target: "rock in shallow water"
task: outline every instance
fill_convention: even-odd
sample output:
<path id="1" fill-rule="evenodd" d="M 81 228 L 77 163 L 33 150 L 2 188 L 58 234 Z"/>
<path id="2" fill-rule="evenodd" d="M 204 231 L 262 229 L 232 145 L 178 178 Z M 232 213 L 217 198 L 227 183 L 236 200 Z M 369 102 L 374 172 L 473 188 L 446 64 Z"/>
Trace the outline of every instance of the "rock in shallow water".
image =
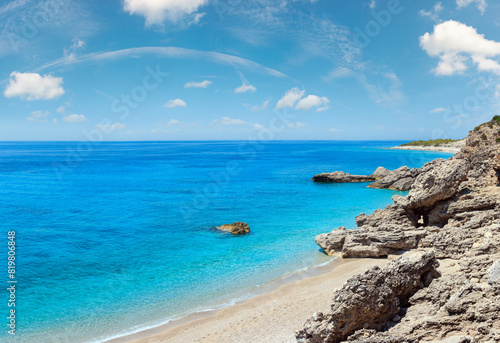
<path id="1" fill-rule="evenodd" d="M 215 227 L 219 230 L 229 232 L 235 235 L 238 235 L 247 234 L 250 232 L 250 228 L 248 224 L 240 221 L 239 221 L 232 224 L 225 224 L 219 227 Z"/>

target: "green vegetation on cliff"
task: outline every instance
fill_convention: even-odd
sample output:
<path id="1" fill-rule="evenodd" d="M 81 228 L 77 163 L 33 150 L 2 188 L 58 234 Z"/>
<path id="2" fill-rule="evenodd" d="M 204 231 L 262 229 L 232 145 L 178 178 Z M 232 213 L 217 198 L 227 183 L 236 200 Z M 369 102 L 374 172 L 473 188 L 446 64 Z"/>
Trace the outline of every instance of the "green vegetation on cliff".
<path id="1" fill-rule="evenodd" d="M 439 146 L 443 144 L 450 143 L 458 141 L 460 141 L 460 139 L 455 140 L 451 139 L 437 139 L 433 140 L 429 140 L 425 141 L 421 140 L 414 141 L 407 143 L 401 144 L 401 146 Z"/>

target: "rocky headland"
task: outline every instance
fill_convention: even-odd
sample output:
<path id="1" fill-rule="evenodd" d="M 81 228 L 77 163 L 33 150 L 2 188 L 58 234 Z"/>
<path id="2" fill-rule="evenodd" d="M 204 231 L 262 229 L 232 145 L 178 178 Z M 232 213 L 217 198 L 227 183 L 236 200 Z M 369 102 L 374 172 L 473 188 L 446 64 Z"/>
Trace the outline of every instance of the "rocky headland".
<path id="1" fill-rule="evenodd" d="M 419 169 L 415 168 L 411 169 L 405 166 L 391 171 L 383 167 L 378 167 L 372 175 L 353 175 L 340 171 L 328 173 L 323 173 L 315 175 L 312 179 L 314 182 L 337 183 L 370 182 L 373 182 L 367 186 L 373 188 L 382 188 L 403 191 L 408 191 L 419 173 Z"/>
<path id="2" fill-rule="evenodd" d="M 315 241 L 327 254 L 347 257 L 371 257 L 386 258 L 393 260 L 384 268 L 373 268 L 348 280 L 344 286 L 333 294 L 330 311 L 314 314 L 296 334 L 297 341 L 304 343 L 328 342 L 392 343 L 441 342 L 500 342 L 500 118 L 496 117 L 491 121 L 479 126 L 469 133 L 464 147 L 451 158 L 435 160 L 416 170 L 404 169 L 380 174 L 372 187 L 410 189 L 407 196 L 394 195 L 393 204 L 370 215 L 361 214 L 356 218 L 357 230 L 348 230 L 344 227 L 317 236 Z M 317 174 L 315 181 L 324 181 L 330 174 Z M 403 179 L 405 188 L 393 185 Z M 395 175 L 402 175 L 394 183 Z M 394 177 L 387 179 L 391 172 Z"/>

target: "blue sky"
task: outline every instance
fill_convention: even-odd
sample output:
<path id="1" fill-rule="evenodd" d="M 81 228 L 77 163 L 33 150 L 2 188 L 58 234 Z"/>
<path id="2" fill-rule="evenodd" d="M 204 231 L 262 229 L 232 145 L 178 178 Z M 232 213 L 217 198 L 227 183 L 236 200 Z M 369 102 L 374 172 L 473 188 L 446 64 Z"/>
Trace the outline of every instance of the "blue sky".
<path id="1" fill-rule="evenodd" d="M 257 139 L 405 140 L 464 137 L 470 129 L 500 112 L 500 3 L 490 0 L 413 1 L 407 0 L 334 1 L 330 0 L 144 0 L 103 1 L 47 0 L 41 1 L 15 0 L 2 2 L 0 9 L 0 140 L 210 140 Z"/>

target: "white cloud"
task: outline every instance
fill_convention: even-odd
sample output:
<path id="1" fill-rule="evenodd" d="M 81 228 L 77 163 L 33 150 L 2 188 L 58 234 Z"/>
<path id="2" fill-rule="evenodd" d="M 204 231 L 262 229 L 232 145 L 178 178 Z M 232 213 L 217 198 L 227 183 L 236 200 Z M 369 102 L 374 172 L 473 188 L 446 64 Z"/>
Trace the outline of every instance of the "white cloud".
<path id="1" fill-rule="evenodd" d="M 174 126 L 179 125 L 181 124 L 179 120 L 175 119 L 171 119 L 165 126 Z"/>
<path id="2" fill-rule="evenodd" d="M 442 107 L 438 107 L 430 111 L 430 113 L 439 113 L 447 111 L 447 109 Z"/>
<path id="3" fill-rule="evenodd" d="M 419 12 L 420 15 L 425 17 L 426 16 L 436 22 L 440 22 L 439 14 L 444 8 L 441 3 L 442 2 L 437 2 L 434 6 L 432 10 L 429 11 L 421 10 Z"/>
<path id="4" fill-rule="evenodd" d="M 305 93 L 305 90 L 299 90 L 296 86 L 285 93 L 285 95 L 277 102 L 276 109 L 280 109 L 286 107 L 292 108 L 298 100 L 300 100 Z"/>
<path id="5" fill-rule="evenodd" d="M 130 14 L 136 14 L 144 16 L 146 19 L 146 26 L 157 25 L 162 25 L 165 20 L 168 20 L 174 23 L 176 23 L 187 15 L 191 15 L 197 11 L 202 6 L 206 4 L 209 0 L 124 0 L 124 10 Z M 193 22 L 199 21 L 201 17 L 195 14 Z"/>
<path id="6" fill-rule="evenodd" d="M 322 106 L 319 110 L 319 111 L 323 111 L 329 108 L 327 106 L 329 102 L 330 102 L 328 98 L 324 97 L 319 97 L 315 95 L 308 95 L 308 96 L 300 100 L 297 104 L 295 108 L 297 110 L 304 110 L 308 111 L 309 110 L 313 107 L 317 107 Z"/>
<path id="7" fill-rule="evenodd" d="M 47 100 L 57 98 L 64 94 L 64 90 L 62 87 L 63 79 L 59 77 L 54 77 L 50 75 L 46 75 L 42 76 L 36 73 L 22 73 L 15 71 L 10 74 L 9 83 L 4 92 L 5 97 L 19 97 L 28 101 L 35 100 Z"/>
<path id="8" fill-rule="evenodd" d="M 498 42 L 486 39 L 483 34 L 479 34 L 476 29 L 456 21 L 450 20 L 435 26 L 433 34 L 427 33 L 420 37 L 420 46 L 426 51 L 429 56 L 441 58 L 438 65 L 434 70 L 435 75 L 450 75 L 462 73 L 468 69 L 468 62 L 470 61 L 476 65 L 479 71 L 491 72 L 500 75 L 500 65 L 497 60 L 492 59 L 500 57 L 500 43 Z"/>
<path id="9" fill-rule="evenodd" d="M 212 82 L 208 80 L 205 80 L 201 82 L 194 82 L 194 81 L 186 83 L 184 86 L 184 88 L 207 88 Z"/>
<path id="10" fill-rule="evenodd" d="M 251 70 L 260 71 L 272 76 L 283 78 L 288 76 L 278 71 L 267 67 L 253 61 L 232 55 L 224 54 L 212 51 L 205 51 L 174 47 L 147 47 L 131 48 L 101 53 L 93 53 L 79 56 L 70 61 L 64 58 L 48 63 L 37 69 L 38 71 L 50 68 L 54 68 L 60 66 L 66 66 L 70 64 L 95 63 L 102 63 L 108 61 L 145 55 L 151 55 L 169 58 L 202 60 L 204 62 L 212 62 L 226 65 L 242 67 Z"/>
<path id="11" fill-rule="evenodd" d="M 57 118 L 53 118 L 52 121 L 53 124 L 57 124 L 58 123 L 58 119 Z"/>
<path id="12" fill-rule="evenodd" d="M 186 102 L 180 99 L 172 99 L 174 100 L 169 100 L 165 105 L 164 103 L 164 107 L 169 108 L 182 107 L 186 107 Z"/>
<path id="13" fill-rule="evenodd" d="M 265 126 L 261 124 L 257 123 L 256 122 L 253 126 L 253 130 L 255 131 L 259 131 L 265 129 Z"/>
<path id="14" fill-rule="evenodd" d="M 28 121 L 33 122 L 46 122 L 49 120 L 47 119 L 50 113 L 47 111 L 42 111 L 38 110 L 38 111 L 31 112 L 31 115 L 25 119 Z"/>
<path id="15" fill-rule="evenodd" d="M 236 88 L 234 92 L 237 93 L 254 92 L 258 89 L 252 85 L 248 84 L 244 82 L 240 87 Z"/>
<path id="16" fill-rule="evenodd" d="M 64 115 L 65 113 L 65 107 L 64 105 L 60 105 L 62 106 L 58 107 L 56 111 L 59 113 Z"/>
<path id="17" fill-rule="evenodd" d="M 457 8 L 461 8 L 466 7 L 472 3 L 475 3 L 477 7 L 481 12 L 483 14 L 487 6 L 486 0 L 456 0 L 457 6 Z"/>
<path id="18" fill-rule="evenodd" d="M 334 128 L 331 128 L 330 127 L 329 132 L 334 133 L 340 132 L 342 130 Z"/>
<path id="19" fill-rule="evenodd" d="M 227 117 L 221 117 L 223 118 L 213 120 L 210 125 L 213 126 L 220 126 L 243 125 L 248 125 L 248 123 L 240 119 L 236 119 Z"/>
<path id="20" fill-rule="evenodd" d="M 251 109 L 253 111 L 261 111 L 267 108 L 270 102 L 270 100 L 265 100 L 262 104 L 261 106 L 257 105 L 252 106 Z"/>
<path id="21" fill-rule="evenodd" d="M 300 129 L 298 128 L 303 128 L 307 125 L 306 124 L 298 121 L 294 123 L 292 122 L 291 122 L 286 125 L 290 128 L 295 128 Z"/>
<path id="22" fill-rule="evenodd" d="M 72 114 L 65 116 L 61 119 L 65 122 L 74 122 L 72 123 L 79 122 L 83 122 L 87 121 L 87 118 L 83 115 L 75 114 Z"/>
<path id="23" fill-rule="evenodd" d="M 116 131 L 123 130 L 126 128 L 126 124 L 117 122 L 113 123 L 100 123 L 95 125 L 95 127 L 105 133 L 110 133 Z"/>
<path id="24" fill-rule="evenodd" d="M 373 8 L 374 10 L 376 6 L 376 2 L 377 1 L 373 0 L 369 3 L 368 7 L 369 5 L 369 8 L 373 10 Z"/>

